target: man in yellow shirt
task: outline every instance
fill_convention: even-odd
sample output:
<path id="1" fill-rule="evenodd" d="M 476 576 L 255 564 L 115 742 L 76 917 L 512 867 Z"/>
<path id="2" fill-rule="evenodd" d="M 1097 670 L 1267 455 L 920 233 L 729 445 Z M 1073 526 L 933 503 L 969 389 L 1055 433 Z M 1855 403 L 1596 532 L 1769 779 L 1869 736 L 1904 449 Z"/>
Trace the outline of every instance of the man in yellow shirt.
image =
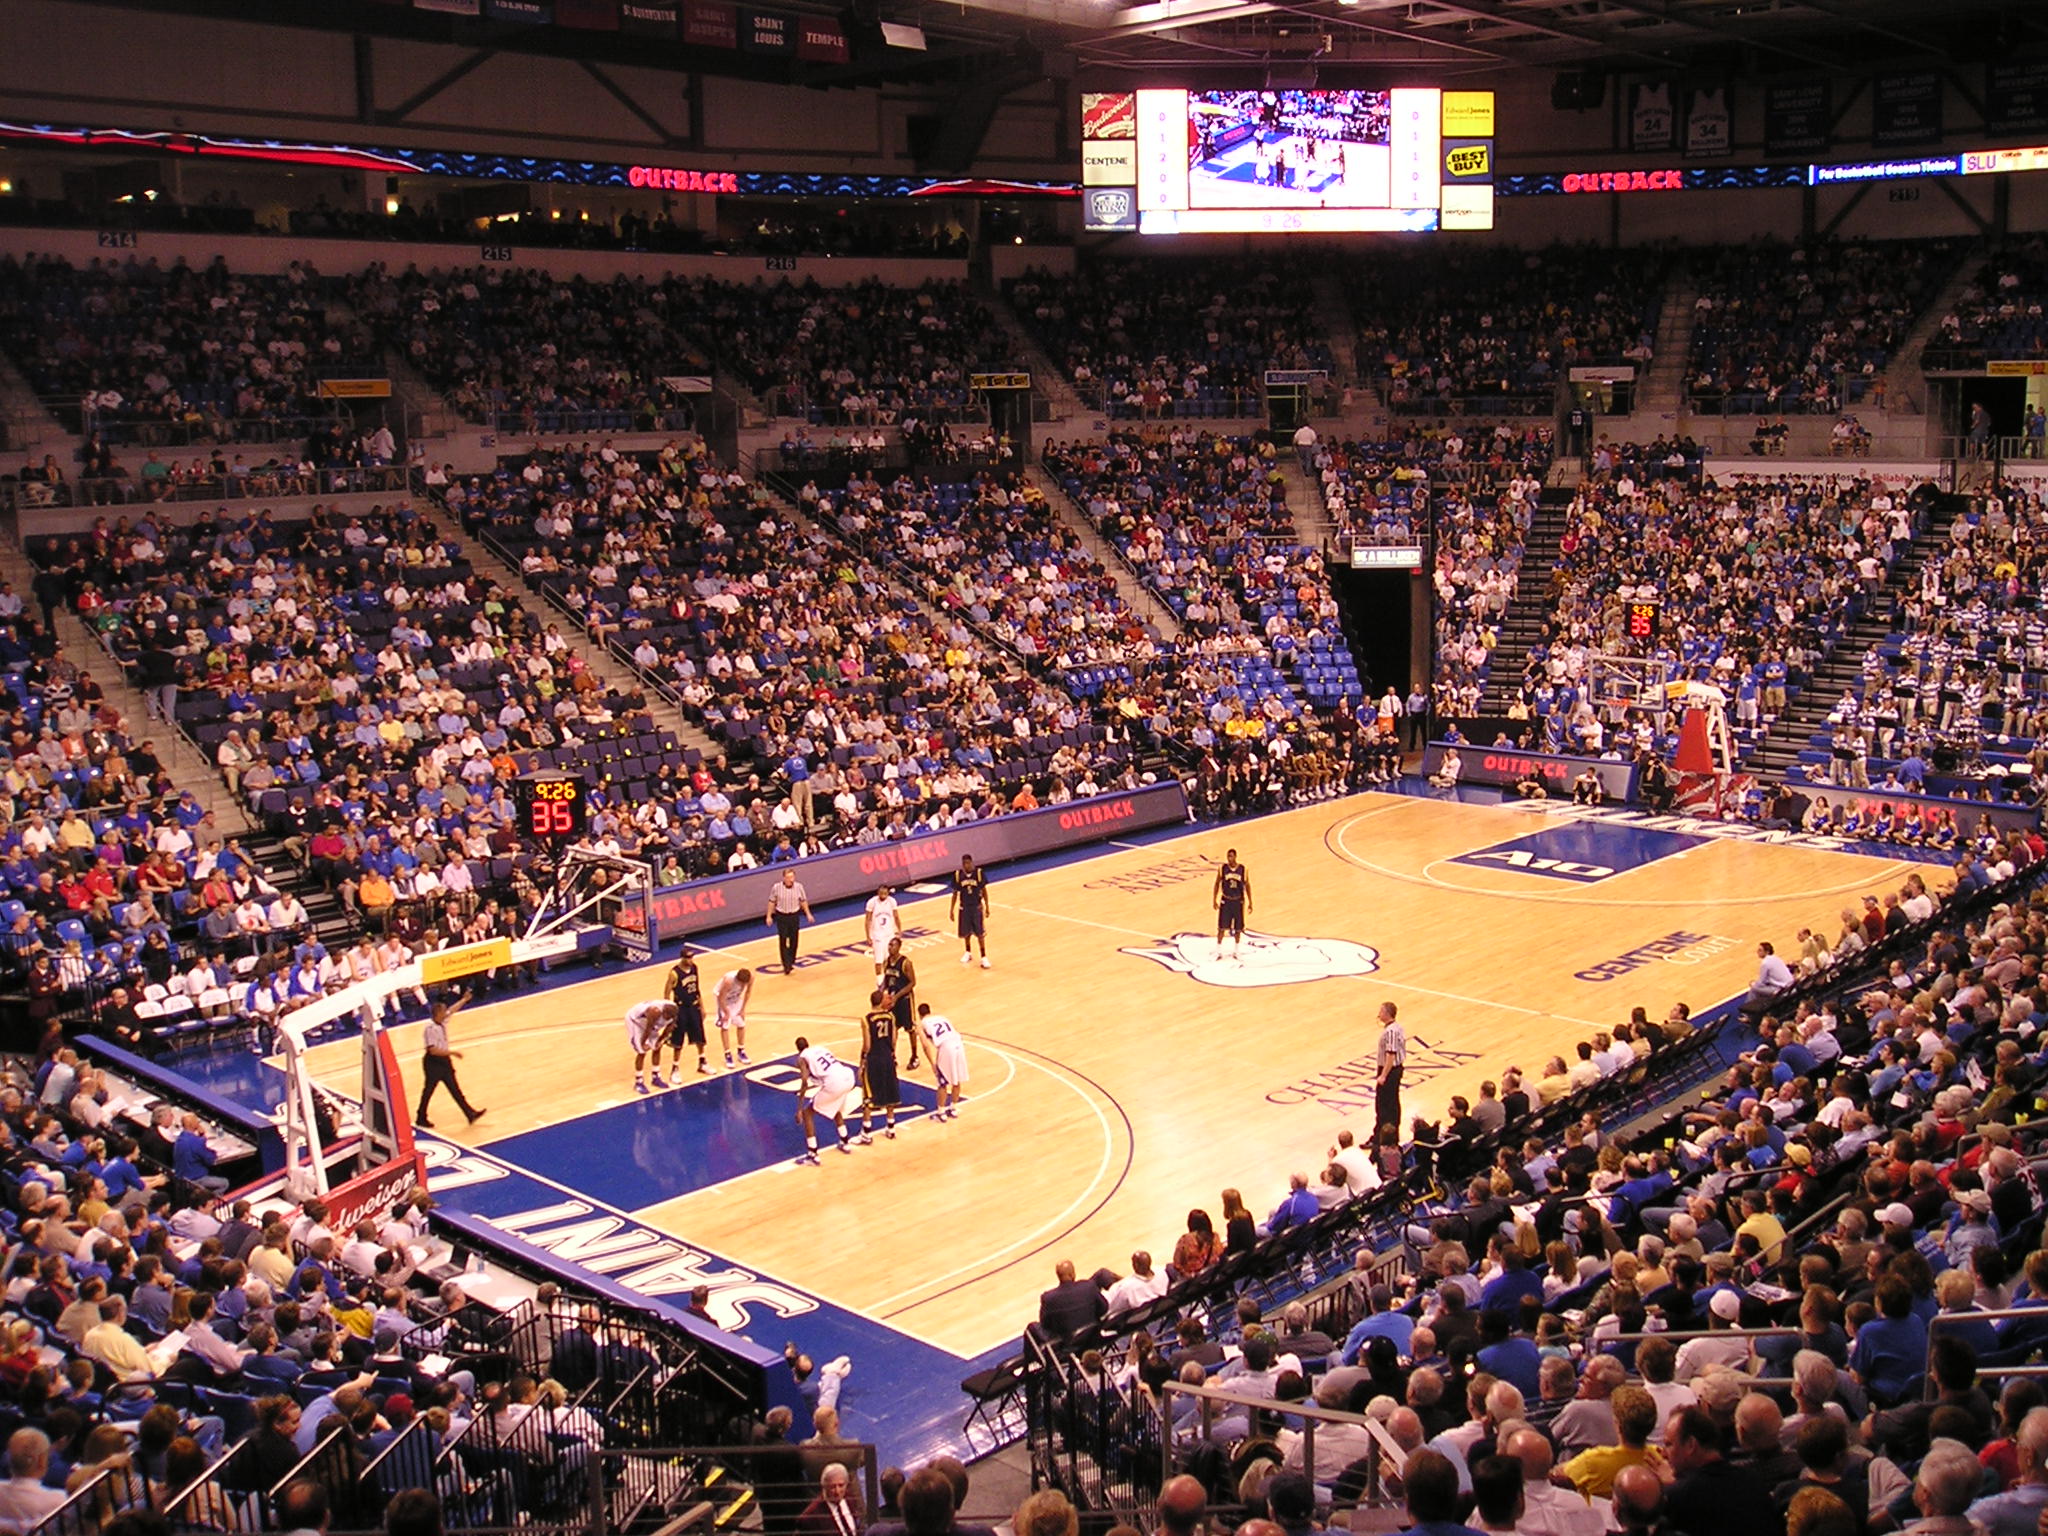
<path id="1" fill-rule="evenodd" d="M 100 1322 L 86 1332 L 80 1346 L 86 1356 L 107 1366 L 121 1383 L 153 1380 L 158 1372 L 143 1347 L 125 1331 L 126 1304 L 119 1296 L 111 1296 L 100 1304 Z"/>
<path id="2" fill-rule="evenodd" d="M 1640 1386 L 1623 1385 L 1612 1392 L 1610 1403 L 1620 1444 L 1593 1447 L 1570 1459 L 1554 1473 L 1551 1481 L 1574 1488 L 1589 1499 L 1610 1497 L 1615 1477 L 1625 1467 L 1644 1465 L 1654 1468 L 1661 1455 L 1647 1441 L 1658 1425 L 1655 1400 Z"/>
<path id="3" fill-rule="evenodd" d="M 1746 1232 L 1756 1237 L 1761 1262 L 1766 1266 L 1775 1265 L 1781 1259 L 1786 1239 L 1785 1229 L 1775 1216 L 1768 1211 L 1764 1192 L 1754 1189 L 1743 1193 L 1741 1204 L 1745 1215 L 1735 1234 L 1738 1238 Z"/>

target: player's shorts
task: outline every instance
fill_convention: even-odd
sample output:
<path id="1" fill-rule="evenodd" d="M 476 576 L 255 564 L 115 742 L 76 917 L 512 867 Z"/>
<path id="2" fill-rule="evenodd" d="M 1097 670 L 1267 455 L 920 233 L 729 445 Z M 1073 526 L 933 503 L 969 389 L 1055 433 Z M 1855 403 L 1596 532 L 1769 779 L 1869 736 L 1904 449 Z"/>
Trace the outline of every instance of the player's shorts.
<path id="1" fill-rule="evenodd" d="M 744 1028 L 746 1022 L 743 1008 L 725 1007 L 720 1010 L 715 1024 L 721 1031 Z"/>
<path id="2" fill-rule="evenodd" d="M 1242 901 L 1225 900 L 1218 905 L 1218 931 L 1242 932 L 1245 926 L 1244 906 Z"/>
<path id="3" fill-rule="evenodd" d="M 702 1048 L 706 1039 L 705 1026 L 701 1006 L 679 1001 L 677 1015 L 671 1036 L 675 1041 Z"/>
<path id="4" fill-rule="evenodd" d="M 669 1026 L 664 1022 L 649 1018 L 628 1021 L 627 1027 L 630 1046 L 637 1053 L 658 1051 L 666 1040 Z"/>
<path id="5" fill-rule="evenodd" d="M 812 1090 L 809 1103 L 813 1113 L 829 1118 L 838 1118 L 858 1107 L 861 1097 L 858 1078 L 852 1067 L 841 1062 Z"/>
<path id="6" fill-rule="evenodd" d="M 963 1042 L 956 1033 L 940 1042 L 934 1056 L 934 1068 L 940 1085 L 956 1087 L 964 1085 L 968 1080 L 967 1060 Z"/>
<path id="7" fill-rule="evenodd" d="M 958 914 L 957 936 L 964 938 L 984 936 L 984 912 L 977 903 L 971 907 L 963 907 Z"/>
<path id="8" fill-rule="evenodd" d="M 915 1027 L 913 1015 L 914 993 L 907 992 L 891 1004 L 896 1028 L 900 1032 L 912 1031 Z"/>
<path id="9" fill-rule="evenodd" d="M 886 964 L 889 945 L 898 935 L 892 931 L 877 934 L 871 943 L 872 957 L 874 965 L 879 968 Z"/>

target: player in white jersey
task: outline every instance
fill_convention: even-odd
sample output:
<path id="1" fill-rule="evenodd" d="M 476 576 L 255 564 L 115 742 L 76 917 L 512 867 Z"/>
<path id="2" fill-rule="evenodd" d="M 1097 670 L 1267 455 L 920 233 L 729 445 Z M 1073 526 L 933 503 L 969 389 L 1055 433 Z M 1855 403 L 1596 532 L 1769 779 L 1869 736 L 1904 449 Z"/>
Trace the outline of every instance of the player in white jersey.
<path id="1" fill-rule="evenodd" d="M 642 1074 L 643 1065 L 650 1054 L 654 1057 L 653 1087 L 667 1088 L 659 1067 L 660 1052 L 674 1024 L 677 1009 L 673 1003 L 656 1000 L 636 1004 L 626 1012 L 625 1021 L 629 1042 L 635 1054 L 634 1092 L 645 1094 L 648 1088 Z"/>
<path id="2" fill-rule="evenodd" d="M 946 1017 L 934 1012 L 928 1004 L 919 1004 L 919 1029 L 925 1040 L 928 1054 L 935 1071 L 937 1083 L 936 1119 L 957 1119 L 959 1102 L 965 1097 L 962 1090 L 969 1078 L 963 1038 Z"/>
<path id="3" fill-rule="evenodd" d="M 837 1135 L 839 1151 L 850 1156 L 852 1151 L 844 1116 L 860 1103 L 859 1074 L 851 1064 L 839 1061 L 826 1047 L 812 1047 L 805 1037 L 797 1037 L 796 1050 L 802 1076 L 796 1116 L 805 1136 L 807 1150 L 798 1161 L 814 1165 L 819 1162 L 815 1120 L 821 1115 L 831 1120 Z"/>
<path id="4" fill-rule="evenodd" d="M 867 903 L 865 909 L 865 928 L 867 940 L 870 945 L 876 974 L 880 975 L 887 960 L 890 942 L 899 932 L 898 905 L 889 886 L 884 885 Z"/>
<path id="5" fill-rule="evenodd" d="M 724 974 L 717 983 L 714 994 L 716 1020 L 726 1067 L 735 1066 L 732 1035 L 737 1034 L 738 1061 L 746 1064 L 749 1060 L 745 1045 L 745 1010 L 750 997 L 753 975 L 751 969 L 742 968 Z"/>

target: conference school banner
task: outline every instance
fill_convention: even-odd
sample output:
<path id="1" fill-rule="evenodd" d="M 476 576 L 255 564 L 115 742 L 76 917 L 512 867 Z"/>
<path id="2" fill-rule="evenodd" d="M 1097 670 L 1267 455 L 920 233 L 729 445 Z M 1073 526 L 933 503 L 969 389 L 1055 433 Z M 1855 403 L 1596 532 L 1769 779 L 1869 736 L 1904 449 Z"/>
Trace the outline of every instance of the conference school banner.
<path id="1" fill-rule="evenodd" d="M 789 865 L 774 865 L 657 890 L 653 899 L 656 941 L 762 918 L 771 888 L 780 882 L 784 869 L 794 869 L 813 907 L 832 901 L 871 894 L 884 883 L 899 889 L 910 883 L 943 878 L 959 867 L 962 855 L 971 855 L 979 865 L 991 865 L 1186 820 L 1189 809 L 1181 783 L 1172 781 L 972 823 L 910 840 L 852 847 Z"/>

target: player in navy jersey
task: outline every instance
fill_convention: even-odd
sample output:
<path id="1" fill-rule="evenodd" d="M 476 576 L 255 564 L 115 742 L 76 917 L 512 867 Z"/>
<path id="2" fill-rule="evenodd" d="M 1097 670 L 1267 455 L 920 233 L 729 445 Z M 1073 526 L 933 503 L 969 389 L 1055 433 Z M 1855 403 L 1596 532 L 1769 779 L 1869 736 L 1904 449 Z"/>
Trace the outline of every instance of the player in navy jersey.
<path id="1" fill-rule="evenodd" d="M 901 1102 L 895 1055 L 896 1016 L 884 992 L 878 989 L 871 993 L 869 1009 L 863 1020 L 864 1050 L 860 1076 L 863 1096 L 860 1142 L 863 1146 L 872 1144 L 872 1114 L 878 1108 L 885 1116 L 885 1137 L 894 1140 L 896 1111 Z"/>
<path id="2" fill-rule="evenodd" d="M 987 955 L 985 933 L 988 904 L 987 876 L 975 864 L 971 855 L 963 855 L 959 869 L 954 873 L 952 894 L 949 904 L 949 916 L 957 918 L 957 932 L 963 943 L 962 964 L 972 964 L 976 943 L 980 949 L 980 965 L 984 970 L 992 967 Z"/>
<path id="3" fill-rule="evenodd" d="M 1246 915 L 1252 900 L 1249 872 L 1238 862 L 1237 850 L 1227 848 L 1225 862 L 1218 868 L 1212 893 L 1212 900 L 1217 912 L 1217 948 L 1220 956 L 1226 934 L 1233 940 L 1233 953 L 1241 954 Z"/>
<path id="4" fill-rule="evenodd" d="M 685 1043 L 693 1045 L 697 1052 L 697 1071 L 701 1074 L 707 1073 L 705 1020 L 703 1016 L 700 979 L 696 962 L 689 948 L 686 944 L 667 977 L 665 997 L 676 1006 L 676 1013 L 671 1036 L 673 1050 L 671 1073 L 678 1073 Z"/>

